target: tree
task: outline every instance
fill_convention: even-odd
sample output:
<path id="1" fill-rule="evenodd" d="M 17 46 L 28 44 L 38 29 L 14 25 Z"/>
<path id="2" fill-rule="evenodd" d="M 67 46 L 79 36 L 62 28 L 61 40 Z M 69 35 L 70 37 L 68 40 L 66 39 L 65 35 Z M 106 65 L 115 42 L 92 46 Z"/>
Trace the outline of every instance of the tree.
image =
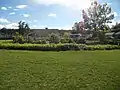
<path id="1" fill-rule="evenodd" d="M 17 24 L 19 24 L 18 28 L 19 26 L 19 34 L 23 35 L 21 36 L 26 36 L 30 31 L 29 25 L 26 23 L 21 21 Z"/>
<path id="2" fill-rule="evenodd" d="M 60 42 L 63 43 L 71 43 L 72 41 L 72 39 L 70 37 L 70 33 L 68 32 L 64 32 L 63 36 L 62 37 Z"/>
<path id="3" fill-rule="evenodd" d="M 8 35 L 7 30 L 6 28 L 2 28 L 1 30 L 1 34 L 4 35 L 5 39 L 7 39 L 7 33 Z"/>
<path id="4" fill-rule="evenodd" d="M 83 34 L 84 30 L 85 30 L 84 23 L 82 20 L 81 22 L 77 23 L 79 22 L 75 22 L 73 27 L 72 28 L 72 33 L 74 34 L 75 33 L 79 33 Z"/>
<path id="5" fill-rule="evenodd" d="M 111 20 L 114 19 L 114 14 L 112 14 L 111 6 L 110 8 L 106 3 L 102 5 L 100 3 L 99 5 L 97 1 L 94 1 L 89 8 L 87 14 L 84 10 L 82 11 L 83 15 L 82 13 L 83 17 L 85 26 L 86 29 L 91 30 L 92 30 L 94 35 L 95 33 L 97 37 L 99 37 L 99 33 L 102 33 L 104 36 L 104 32 L 106 32 L 106 29 L 105 28 L 108 23 L 111 23 Z"/>
<path id="6" fill-rule="evenodd" d="M 28 42 L 28 37 L 29 39 L 28 35 L 32 33 L 31 32 L 28 24 L 24 22 L 21 21 L 17 24 L 19 24 L 18 28 L 19 27 L 18 33 L 19 31 L 19 35 L 22 35 L 27 42 Z"/>
<path id="7" fill-rule="evenodd" d="M 18 29 L 19 27 L 18 32 L 17 31 L 13 37 L 13 42 L 17 43 L 21 43 L 28 42 L 29 38 L 28 37 L 29 34 L 32 34 L 29 32 L 31 32 L 28 24 L 24 22 L 21 21 L 17 24 L 19 24 L 18 27 Z"/>
<path id="8" fill-rule="evenodd" d="M 13 41 L 14 43 L 18 43 L 22 44 L 26 41 L 24 41 L 24 37 L 20 34 L 17 32 L 16 32 L 14 37 L 13 35 Z"/>
<path id="9" fill-rule="evenodd" d="M 70 33 L 69 32 L 65 32 L 63 36 L 64 39 L 69 39 L 70 37 Z"/>
<path id="10" fill-rule="evenodd" d="M 55 43 L 56 44 L 60 42 L 60 36 L 58 34 L 52 33 L 49 35 L 49 39 L 50 43 Z"/>

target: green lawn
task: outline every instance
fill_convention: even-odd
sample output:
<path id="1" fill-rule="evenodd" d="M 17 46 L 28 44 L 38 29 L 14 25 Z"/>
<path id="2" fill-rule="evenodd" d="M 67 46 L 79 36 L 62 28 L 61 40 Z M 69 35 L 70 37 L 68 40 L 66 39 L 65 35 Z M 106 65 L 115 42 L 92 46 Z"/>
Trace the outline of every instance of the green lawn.
<path id="1" fill-rule="evenodd" d="M 14 51 L 0 50 L 0 90 L 120 90 L 120 51 L 89 51 L 73 52 L 67 51 L 69 52 L 48 52 L 28 51 Z"/>

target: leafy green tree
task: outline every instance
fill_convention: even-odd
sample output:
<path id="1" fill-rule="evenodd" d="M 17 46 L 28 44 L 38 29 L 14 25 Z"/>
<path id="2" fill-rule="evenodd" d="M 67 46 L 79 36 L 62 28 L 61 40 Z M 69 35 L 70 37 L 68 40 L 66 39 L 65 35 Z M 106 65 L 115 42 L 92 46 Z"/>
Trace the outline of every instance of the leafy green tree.
<path id="1" fill-rule="evenodd" d="M 19 27 L 19 34 L 24 35 L 22 36 L 27 36 L 25 35 L 29 34 L 30 30 L 29 25 L 26 23 L 21 21 L 17 24 L 19 24 L 18 29 Z"/>
<path id="2" fill-rule="evenodd" d="M 114 14 L 112 12 L 111 6 L 110 8 L 106 3 L 102 5 L 100 3 L 99 5 L 97 1 L 96 1 L 94 2 L 93 2 L 89 8 L 87 14 L 83 9 L 82 14 L 83 12 L 83 17 L 86 30 L 87 29 L 93 31 L 93 34 L 97 34 L 96 35 L 99 39 L 101 41 L 99 37 L 99 35 L 103 34 L 104 35 L 106 31 L 106 28 L 105 28 L 108 23 L 112 23 L 111 20 L 114 19 Z"/>
<path id="3" fill-rule="evenodd" d="M 26 23 L 21 21 L 17 24 L 19 24 L 18 27 L 18 29 L 19 27 L 18 32 L 17 31 L 13 37 L 13 42 L 18 43 L 22 44 L 20 43 L 28 42 L 29 38 L 28 40 L 28 35 L 31 34 L 30 31 L 29 25 Z"/>
<path id="4" fill-rule="evenodd" d="M 7 30 L 6 28 L 2 28 L 0 31 L 2 36 L 3 35 L 5 38 L 6 40 L 7 38 L 7 33 L 8 35 Z"/>
<path id="5" fill-rule="evenodd" d="M 72 42 L 70 37 L 70 33 L 68 32 L 64 32 L 64 33 L 60 41 L 62 43 L 71 43 Z"/>
<path id="6" fill-rule="evenodd" d="M 28 42 L 28 38 L 30 38 L 27 36 L 33 32 L 31 31 L 28 24 L 24 22 L 20 21 L 18 24 L 20 25 L 18 25 L 19 29 L 18 31 L 20 36 L 21 34 L 24 38 L 26 42 Z"/>
<path id="7" fill-rule="evenodd" d="M 95 31 L 100 30 L 104 30 L 104 25 L 106 25 L 108 23 L 112 23 L 111 20 L 114 19 L 114 14 L 112 12 L 111 7 L 110 7 L 106 4 L 101 5 L 99 4 L 95 1 L 96 2 L 93 2 L 88 10 L 88 15 L 83 9 L 83 18 L 87 29 L 91 29 Z"/>
<path id="8" fill-rule="evenodd" d="M 70 33 L 66 32 L 65 32 L 63 36 L 64 39 L 69 39 L 70 37 Z"/>
<path id="9" fill-rule="evenodd" d="M 72 34 L 76 34 L 80 33 L 83 34 L 85 29 L 84 26 L 84 22 L 82 20 L 81 22 L 77 23 L 79 22 L 75 22 L 72 28 Z"/>
<path id="10" fill-rule="evenodd" d="M 60 42 L 60 36 L 58 34 L 52 33 L 49 35 L 49 39 L 50 43 L 55 43 L 56 44 Z"/>
<path id="11" fill-rule="evenodd" d="M 16 32 L 14 37 L 13 35 L 13 41 L 14 43 L 18 43 L 23 44 L 25 42 L 24 37 L 17 32 Z"/>

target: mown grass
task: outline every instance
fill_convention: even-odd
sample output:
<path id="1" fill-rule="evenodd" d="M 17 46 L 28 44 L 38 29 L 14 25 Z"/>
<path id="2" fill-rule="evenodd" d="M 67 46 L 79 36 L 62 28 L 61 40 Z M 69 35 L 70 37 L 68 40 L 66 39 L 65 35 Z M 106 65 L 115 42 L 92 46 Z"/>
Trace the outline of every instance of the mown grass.
<path id="1" fill-rule="evenodd" d="M 48 52 L 28 51 L 14 51 L 0 50 L 0 90 L 120 90 L 120 51 L 91 51 L 71 52 Z"/>

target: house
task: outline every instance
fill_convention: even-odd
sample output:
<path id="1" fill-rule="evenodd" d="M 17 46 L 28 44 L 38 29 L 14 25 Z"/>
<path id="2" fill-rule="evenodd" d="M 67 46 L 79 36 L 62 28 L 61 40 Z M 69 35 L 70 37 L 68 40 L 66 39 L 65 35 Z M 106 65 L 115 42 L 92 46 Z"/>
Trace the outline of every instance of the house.
<path id="1" fill-rule="evenodd" d="M 31 36 L 38 38 L 36 39 L 40 39 L 42 37 L 48 37 L 49 35 L 49 34 L 53 33 L 57 34 L 61 36 L 62 35 L 66 32 L 71 32 L 71 30 L 63 30 L 55 29 L 51 29 L 45 28 L 47 29 L 31 29 L 32 33 L 29 34 L 29 36 L 33 37 Z M 12 39 L 12 35 L 15 35 L 13 34 L 19 30 L 17 29 L 15 30 L 7 29 L 7 33 L 10 32 L 12 33 L 10 34 L 6 34 L 4 35 L 0 34 L 0 40 L 1 39 Z M 0 29 L 0 33 L 2 32 Z"/>
<path id="2" fill-rule="evenodd" d="M 115 38 L 114 37 L 115 32 L 110 32 L 105 34 L 106 38 L 111 39 Z"/>
<path id="3" fill-rule="evenodd" d="M 82 35 L 80 34 L 72 34 L 71 33 L 70 38 L 75 39 L 81 39 L 82 37 Z"/>
<path id="4" fill-rule="evenodd" d="M 120 39 L 120 31 L 116 33 L 115 32 L 115 37 L 116 39 Z"/>

